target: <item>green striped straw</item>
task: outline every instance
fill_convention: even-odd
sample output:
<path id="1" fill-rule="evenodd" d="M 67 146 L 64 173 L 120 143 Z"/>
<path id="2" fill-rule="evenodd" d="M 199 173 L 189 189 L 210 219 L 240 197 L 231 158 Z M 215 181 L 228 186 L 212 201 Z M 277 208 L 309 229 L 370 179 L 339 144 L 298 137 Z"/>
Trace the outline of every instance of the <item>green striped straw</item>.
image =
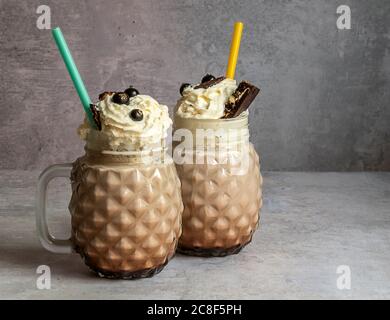
<path id="1" fill-rule="evenodd" d="M 75 88 L 78 94 L 91 127 L 97 129 L 94 121 L 92 112 L 90 108 L 91 101 L 87 91 L 73 59 L 70 51 L 68 47 L 65 39 L 59 27 L 57 27 L 52 30 L 52 34 L 62 57 L 71 78 L 73 82 Z"/>

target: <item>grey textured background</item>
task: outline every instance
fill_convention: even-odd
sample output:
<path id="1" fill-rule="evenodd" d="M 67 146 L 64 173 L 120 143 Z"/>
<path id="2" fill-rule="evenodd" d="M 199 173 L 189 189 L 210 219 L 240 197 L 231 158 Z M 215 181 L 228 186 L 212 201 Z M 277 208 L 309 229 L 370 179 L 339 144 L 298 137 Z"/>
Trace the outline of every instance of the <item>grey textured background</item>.
<path id="1" fill-rule="evenodd" d="M 82 153 L 83 145 L 75 132 L 84 114 L 49 31 L 36 29 L 37 5 L 48 4 L 52 11 L 52 27 L 61 26 L 92 98 L 105 89 L 119 90 L 133 84 L 141 91 L 153 96 L 163 103 L 173 106 L 178 96 L 180 82 L 196 82 L 207 72 L 221 75 L 225 71 L 232 25 L 235 20 L 243 20 L 246 24 L 236 78 L 249 80 L 261 87 L 263 93 L 252 108 L 251 119 L 252 139 L 261 155 L 264 170 L 390 170 L 390 111 L 389 107 L 390 61 L 390 1 L 341 0 L 337 1 L 282 0 L 262 1 L 251 0 L 175 1 L 171 0 L 139 1 L 86 1 L 0 0 L 0 51 L 1 78 L 0 141 L 1 158 L 0 168 L 21 169 L 41 169 L 50 163 L 71 161 Z M 336 27 L 336 7 L 341 4 L 349 4 L 352 10 L 352 30 L 339 31 Z"/>

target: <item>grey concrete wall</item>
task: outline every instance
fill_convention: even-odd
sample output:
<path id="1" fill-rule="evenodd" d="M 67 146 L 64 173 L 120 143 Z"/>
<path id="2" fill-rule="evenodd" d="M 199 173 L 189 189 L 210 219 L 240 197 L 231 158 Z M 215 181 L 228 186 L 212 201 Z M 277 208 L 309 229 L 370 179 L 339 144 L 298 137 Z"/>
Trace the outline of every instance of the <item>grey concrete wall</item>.
<path id="1" fill-rule="evenodd" d="M 315 0 L 267 1 L 251 0 L 175 1 L 171 0 L 137 1 L 126 0 L 112 1 L 94 1 L 0 0 L 0 63 L 1 67 L 0 96 L 0 136 L 1 168 L 40 169 L 51 163 L 70 161 L 82 152 L 83 146 L 75 131 L 83 116 L 81 107 L 49 31 L 36 29 L 37 5 L 48 4 L 52 12 L 52 26 L 60 25 L 63 30 L 91 96 L 95 98 L 104 89 L 119 89 L 131 84 L 168 105 L 174 105 L 181 82 L 196 82 L 207 72 L 219 75 L 225 71 L 232 25 L 235 20 L 243 20 L 246 24 L 236 78 L 249 80 L 262 87 L 262 92 L 251 112 L 251 137 L 261 155 L 264 170 L 390 170 L 390 164 L 390 18 L 390 0 L 364 0 Z M 350 5 L 352 12 L 352 29 L 339 31 L 336 27 L 336 7 L 341 4 Z"/>

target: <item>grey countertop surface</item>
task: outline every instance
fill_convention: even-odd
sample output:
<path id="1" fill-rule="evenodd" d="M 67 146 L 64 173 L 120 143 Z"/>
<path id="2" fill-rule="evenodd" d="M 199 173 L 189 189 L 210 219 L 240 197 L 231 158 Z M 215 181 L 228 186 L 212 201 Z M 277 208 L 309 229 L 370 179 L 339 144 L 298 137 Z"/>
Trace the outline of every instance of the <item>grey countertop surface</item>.
<path id="1" fill-rule="evenodd" d="M 36 236 L 34 211 L 35 185 L 39 172 L 0 170 L 0 299 L 275 299 L 279 298 L 294 299 L 306 298 L 313 299 L 329 298 L 342 299 L 373 298 L 390 299 L 390 173 L 264 173 L 264 204 L 261 214 L 261 224 L 251 244 L 237 255 L 221 258 L 200 258 L 177 255 L 161 273 L 152 278 L 133 281 L 100 279 L 93 275 L 76 254 L 55 254 L 45 251 L 40 245 Z M 48 200 L 49 220 L 52 232 L 60 237 L 66 237 L 70 229 L 70 218 L 66 208 L 70 197 L 70 187 L 64 178 L 51 184 Z M 49 265 L 51 272 L 51 289 L 37 289 L 37 268 L 41 265 Z M 337 284 L 339 266 L 348 266 L 351 272 L 351 290 L 339 290 Z"/>

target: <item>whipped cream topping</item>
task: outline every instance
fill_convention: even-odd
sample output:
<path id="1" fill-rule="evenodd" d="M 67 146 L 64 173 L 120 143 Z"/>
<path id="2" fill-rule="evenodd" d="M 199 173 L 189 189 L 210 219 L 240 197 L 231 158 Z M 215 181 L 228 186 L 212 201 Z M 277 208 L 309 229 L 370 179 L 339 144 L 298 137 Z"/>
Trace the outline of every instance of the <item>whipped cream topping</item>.
<path id="1" fill-rule="evenodd" d="M 173 121 L 169 118 L 168 107 L 160 104 L 150 96 L 144 95 L 138 95 L 129 99 L 129 104 L 117 104 L 112 101 L 112 95 L 106 95 L 105 98 L 97 103 L 97 108 L 99 112 L 102 128 L 98 135 L 105 137 L 111 150 L 115 150 L 119 151 L 126 150 L 132 150 L 142 148 L 147 145 L 159 144 L 167 136 L 167 132 Z M 79 127 L 78 132 L 81 138 L 87 140 L 91 129 L 86 119 L 83 124 Z M 138 109 L 142 111 L 143 118 L 139 121 L 133 120 L 130 116 L 131 110 Z"/>
<path id="2" fill-rule="evenodd" d="M 195 89 L 196 86 L 187 87 L 183 92 L 183 97 L 177 102 L 176 109 L 176 114 L 184 118 L 213 119 L 220 119 L 224 114 L 225 104 L 230 96 L 233 94 L 237 87 L 236 80 L 227 78 L 222 81 L 208 88 L 199 88 Z"/>

